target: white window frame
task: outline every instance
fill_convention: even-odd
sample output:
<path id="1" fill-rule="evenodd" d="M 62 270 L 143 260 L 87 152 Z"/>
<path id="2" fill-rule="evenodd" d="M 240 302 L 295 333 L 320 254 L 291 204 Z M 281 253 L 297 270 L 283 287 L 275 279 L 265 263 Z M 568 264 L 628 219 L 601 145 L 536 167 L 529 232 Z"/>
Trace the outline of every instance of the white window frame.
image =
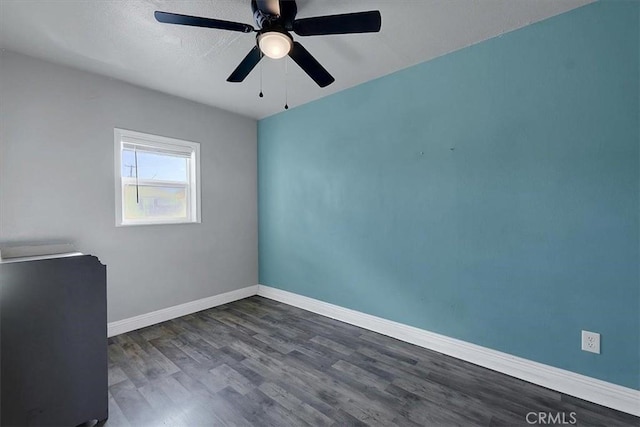
<path id="1" fill-rule="evenodd" d="M 117 227 L 126 226 L 168 224 L 178 224 L 201 223 L 200 159 L 200 143 L 188 141 L 118 128 L 114 128 L 114 161 L 115 183 L 115 215 Z M 176 151 L 186 154 L 190 152 L 188 172 L 189 181 L 188 185 L 189 191 L 189 197 L 187 203 L 187 219 L 174 220 L 147 219 L 135 220 L 128 220 L 124 218 L 124 185 L 136 181 L 136 178 L 128 179 L 122 177 L 122 151 L 125 143 L 147 146 L 150 150 L 157 149 L 160 155 L 164 151 Z M 137 179 L 138 185 L 155 185 L 183 187 L 186 184 L 169 181 Z"/>

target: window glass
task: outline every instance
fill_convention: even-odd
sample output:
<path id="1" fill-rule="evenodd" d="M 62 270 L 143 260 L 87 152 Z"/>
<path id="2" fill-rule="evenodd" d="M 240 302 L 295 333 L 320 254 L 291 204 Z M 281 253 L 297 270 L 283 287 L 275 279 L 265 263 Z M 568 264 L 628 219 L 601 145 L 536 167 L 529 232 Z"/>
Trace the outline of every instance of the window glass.
<path id="1" fill-rule="evenodd" d="M 187 218 L 188 210 L 188 201 L 186 187 L 166 187 L 158 186 L 138 185 L 136 190 L 136 184 L 126 184 L 124 187 L 124 220 L 130 220 L 153 219 L 183 219 Z"/>
<path id="2" fill-rule="evenodd" d="M 187 168 L 188 159 L 183 156 L 173 156 L 165 154 L 158 154 L 141 151 L 137 151 L 137 175 L 138 179 L 151 179 L 167 181 L 175 181 L 184 182 L 188 181 Z M 136 157 L 134 150 L 126 149 L 122 149 L 122 177 L 136 177 Z"/>

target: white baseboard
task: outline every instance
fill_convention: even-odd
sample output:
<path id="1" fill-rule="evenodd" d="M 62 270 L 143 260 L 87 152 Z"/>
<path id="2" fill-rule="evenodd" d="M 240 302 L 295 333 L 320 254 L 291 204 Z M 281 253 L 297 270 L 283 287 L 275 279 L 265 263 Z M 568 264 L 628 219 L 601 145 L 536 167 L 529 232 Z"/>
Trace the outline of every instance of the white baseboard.
<path id="1" fill-rule="evenodd" d="M 137 316 L 113 322 L 108 323 L 107 328 L 107 335 L 110 337 L 142 328 L 200 311 L 256 295 L 258 288 L 257 284 L 240 289 L 174 306 Z"/>
<path id="2" fill-rule="evenodd" d="M 501 352 L 403 324 L 274 288 L 258 284 L 258 295 L 360 327 L 438 352 L 566 394 L 640 417 L 640 391 L 624 387 Z"/>

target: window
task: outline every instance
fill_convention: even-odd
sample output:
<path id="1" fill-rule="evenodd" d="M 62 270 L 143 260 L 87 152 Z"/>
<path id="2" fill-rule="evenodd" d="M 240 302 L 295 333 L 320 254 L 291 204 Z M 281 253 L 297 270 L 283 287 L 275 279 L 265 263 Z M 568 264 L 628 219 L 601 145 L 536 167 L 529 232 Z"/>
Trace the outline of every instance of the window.
<path id="1" fill-rule="evenodd" d="M 200 223 L 200 198 L 199 143 L 185 141 L 115 128 L 114 133 L 115 157 L 115 174 L 116 226 L 155 224 Z"/>

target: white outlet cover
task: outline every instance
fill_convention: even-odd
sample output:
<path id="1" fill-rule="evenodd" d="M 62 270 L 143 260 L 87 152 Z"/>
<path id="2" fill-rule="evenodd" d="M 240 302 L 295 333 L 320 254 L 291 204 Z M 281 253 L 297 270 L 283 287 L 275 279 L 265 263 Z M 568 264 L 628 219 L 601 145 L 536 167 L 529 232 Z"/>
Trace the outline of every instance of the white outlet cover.
<path id="1" fill-rule="evenodd" d="M 600 354 L 600 334 L 598 333 L 583 330 L 582 332 L 581 349 L 584 351 Z"/>

